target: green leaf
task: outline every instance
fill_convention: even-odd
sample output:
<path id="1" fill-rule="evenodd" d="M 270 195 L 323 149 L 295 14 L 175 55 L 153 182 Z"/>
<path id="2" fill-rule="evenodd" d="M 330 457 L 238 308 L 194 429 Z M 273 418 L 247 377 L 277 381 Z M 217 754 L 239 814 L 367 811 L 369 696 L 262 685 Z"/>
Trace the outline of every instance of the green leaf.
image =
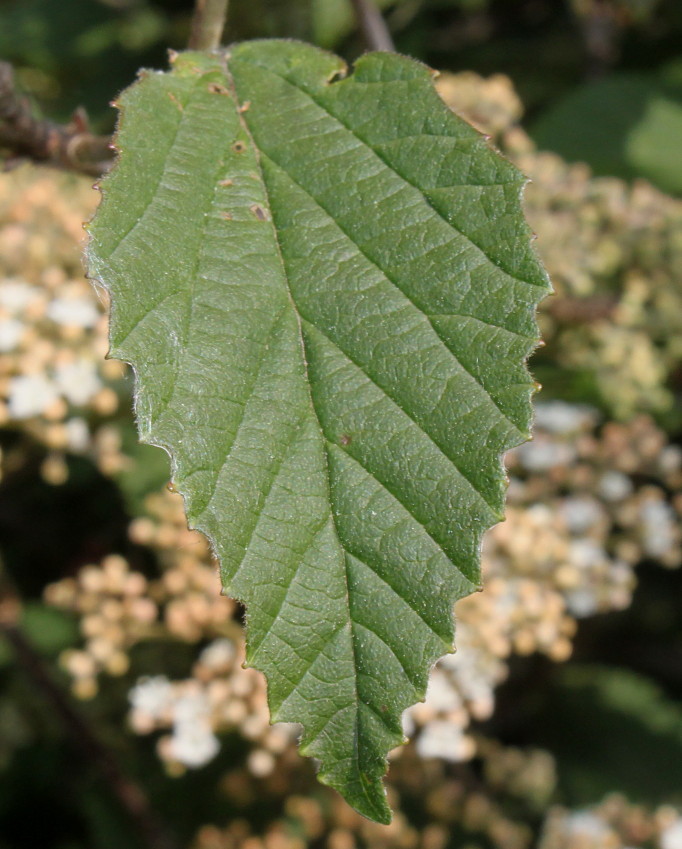
<path id="1" fill-rule="evenodd" d="M 22 613 L 21 627 L 32 645 L 42 654 L 49 657 L 55 657 L 66 648 L 72 646 L 77 643 L 79 635 L 78 627 L 72 616 L 62 611 L 51 608 L 37 602 L 30 602 L 25 604 Z"/>
<path id="2" fill-rule="evenodd" d="M 664 191 L 680 195 L 682 191 L 682 166 L 679 153 L 679 139 L 682 134 L 682 85 L 671 63 L 667 75 L 615 73 L 605 78 L 582 85 L 561 99 L 539 118 L 531 128 L 532 136 L 539 147 L 557 152 L 568 161 L 586 161 L 597 175 L 615 175 L 630 179 L 644 177 Z"/>
<path id="3" fill-rule="evenodd" d="M 104 200 L 91 229 L 90 270 L 112 293 L 111 354 L 132 363 L 138 376 L 136 407 L 142 439 L 168 449 L 191 524 L 209 535 L 220 558 L 223 586 L 248 605 L 248 663 L 266 673 L 272 719 L 303 723 L 302 753 L 320 759 L 320 780 L 338 789 L 359 812 L 382 823 L 391 820 L 382 784 L 387 751 L 402 743 L 401 711 L 424 696 L 430 666 L 453 646 L 452 603 L 479 586 L 479 548 L 482 532 L 502 517 L 505 483 L 500 454 L 528 437 L 533 386 L 523 362 L 537 341 L 533 307 L 549 288 L 519 209 L 523 177 L 437 98 L 428 68 L 398 55 L 370 54 L 359 60 L 350 76 L 339 58 L 302 44 L 272 41 L 236 45 L 227 56 L 180 54 L 169 74 L 147 73 L 122 96 L 119 165 L 103 183 Z"/>

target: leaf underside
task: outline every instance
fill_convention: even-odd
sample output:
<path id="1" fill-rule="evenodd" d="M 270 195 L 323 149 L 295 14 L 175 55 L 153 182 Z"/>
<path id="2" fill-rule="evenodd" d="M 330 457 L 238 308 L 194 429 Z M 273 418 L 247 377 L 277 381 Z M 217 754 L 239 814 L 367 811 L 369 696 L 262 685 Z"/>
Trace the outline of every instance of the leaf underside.
<path id="1" fill-rule="evenodd" d="M 131 363 L 137 374 L 136 409 L 142 440 L 164 447 L 171 454 L 175 486 L 183 493 L 190 525 L 208 534 L 220 559 L 224 589 L 248 605 L 247 663 L 266 673 L 272 720 L 302 723 L 301 752 L 320 760 L 319 779 L 339 790 L 357 811 L 384 824 L 391 819 L 382 784 L 387 752 L 402 742 L 401 712 L 424 696 L 431 664 L 453 648 L 452 603 L 478 586 L 480 535 L 501 518 L 506 484 L 500 454 L 529 437 L 533 384 L 523 363 L 538 339 L 533 309 L 549 288 L 519 208 L 524 177 L 440 102 L 425 66 L 401 56 L 379 53 L 363 56 L 349 76 L 339 58 L 299 43 L 268 41 L 239 44 L 224 55 L 179 54 L 170 73 L 146 73 L 122 95 L 118 165 L 102 185 L 104 200 L 90 229 L 89 270 L 112 294 L 111 355 Z"/>

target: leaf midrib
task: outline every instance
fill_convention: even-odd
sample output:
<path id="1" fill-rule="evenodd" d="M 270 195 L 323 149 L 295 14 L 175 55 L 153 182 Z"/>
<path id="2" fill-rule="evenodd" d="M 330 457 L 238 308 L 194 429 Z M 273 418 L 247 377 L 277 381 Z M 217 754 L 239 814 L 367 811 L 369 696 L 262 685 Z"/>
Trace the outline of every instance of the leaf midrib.
<path id="1" fill-rule="evenodd" d="M 296 185 L 328 216 L 334 221 L 344 235 L 365 259 L 413 306 L 430 326 L 437 338 L 460 368 L 485 396 L 488 401 L 493 404 L 503 418 L 518 436 L 523 436 L 518 428 L 500 408 L 488 391 L 460 361 L 450 349 L 426 312 L 417 305 L 360 246 L 319 201 L 284 168 L 256 145 L 248 125 L 248 114 L 241 113 L 240 119 L 254 146 L 258 167 L 270 208 L 273 209 L 268 184 L 261 163 L 261 158 L 265 157 L 274 165 L 285 173 L 290 180 Z M 354 736 L 353 745 L 356 769 L 360 770 L 359 738 L 359 718 L 360 706 L 364 704 L 382 723 L 390 733 L 395 733 L 395 729 L 387 724 L 386 719 L 369 704 L 360 699 L 358 688 L 358 674 L 359 674 L 355 628 L 361 628 L 375 633 L 370 628 L 353 618 L 350 606 L 350 593 L 347 556 L 356 556 L 343 543 L 332 509 L 330 513 L 336 539 L 340 548 L 344 553 L 344 572 L 343 577 L 346 589 L 346 609 L 353 655 L 354 683 L 355 697 Z M 273 221 L 273 231 L 275 241 L 289 300 L 295 312 L 304 361 L 307 391 L 312 411 L 325 446 L 325 482 L 330 504 L 332 504 L 328 452 L 331 447 L 338 448 L 335 443 L 330 442 L 327 438 L 311 392 L 307 361 L 305 341 L 302 331 L 302 323 L 303 317 L 291 291 L 287 269 L 278 232 Z M 483 494 L 425 429 L 382 387 L 350 355 L 324 333 L 314 322 L 304 319 L 339 350 L 394 404 L 407 416 L 450 463 L 464 482 L 468 485 L 476 497 L 480 499 L 487 509 L 498 512 L 498 506 L 491 504 Z M 346 451 L 343 452 L 355 462 L 400 504 L 450 562 L 451 558 L 423 524 L 399 498 L 363 464 Z M 378 634 L 374 636 L 385 644 L 404 672 L 408 681 L 416 686 L 409 671 L 405 667 L 391 646 L 387 644 Z M 382 163 L 398 177 L 418 191 L 424 197 L 420 190 L 395 171 L 384 159 L 376 154 Z M 419 618 L 439 640 L 443 640 L 442 636 L 433 630 L 430 624 L 416 611 Z M 414 611 L 413 605 L 393 587 L 387 583 L 390 590 L 395 593 Z M 376 153 L 370 145 L 353 133 L 355 137 L 362 147 Z M 332 119 L 339 120 L 320 104 L 314 101 Z M 485 260 L 489 259 L 482 250 L 467 239 L 483 256 Z M 372 800 L 365 789 L 361 779 L 367 801 L 372 805 Z M 385 584 L 385 579 L 365 563 Z M 290 696 L 305 675 L 305 673 L 290 692 Z M 234 84 L 230 75 L 231 86 L 234 92 Z M 444 643 L 443 650 L 447 651 L 448 646 Z M 450 225 L 451 229 L 458 233 L 457 229 Z M 465 577 L 467 576 L 458 568 L 459 572 Z M 340 124 L 350 131 L 340 120 Z M 429 207 L 433 209 L 432 205 L 427 201 Z M 444 217 L 438 212 L 439 217 Z"/>
<path id="2" fill-rule="evenodd" d="M 350 607 L 350 585 L 346 555 L 346 550 L 341 540 L 332 506 L 332 497 L 329 466 L 325 435 L 312 396 L 305 345 L 302 329 L 301 317 L 289 285 L 289 280 L 277 229 L 271 219 L 270 224 L 288 298 L 295 316 L 305 377 L 306 392 L 312 414 L 317 425 L 324 458 L 324 479 L 330 518 L 334 532 L 334 537 L 343 556 L 343 572 L 342 576 L 345 588 L 345 605 L 352 652 L 354 703 L 353 736 L 354 767 L 357 771 L 365 799 L 372 811 L 377 809 L 376 800 L 372 799 L 365 785 L 360 764 L 359 729 L 359 714 L 361 702 L 358 687 L 358 667 L 357 650 L 353 628 L 353 620 Z M 239 121 L 252 144 L 257 166 L 269 208 L 272 212 L 272 205 L 269 190 L 261 164 L 261 152 L 252 135 L 244 111 L 238 110 Z M 233 78 L 226 67 L 226 76 L 236 106 L 239 102 Z M 314 661 L 308 665 L 306 672 L 312 667 Z"/>

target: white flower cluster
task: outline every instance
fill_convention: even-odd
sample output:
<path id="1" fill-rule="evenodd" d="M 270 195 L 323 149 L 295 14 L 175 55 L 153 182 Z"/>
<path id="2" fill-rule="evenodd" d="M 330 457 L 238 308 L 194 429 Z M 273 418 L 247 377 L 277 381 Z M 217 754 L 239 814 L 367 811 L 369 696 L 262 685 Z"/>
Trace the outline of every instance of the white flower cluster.
<path id="1" fill-rule="evenodd" d="M 131 727 L 138 733 L 143 734 L 158 730 L 170 729 L 170 733 L 159 737 L 157 750 L 171 773 L 176 774 L 184 769 L 204 766 L 218 754 L 221 745 L 216 733 L 236 729 L 255 744 L 248 758 L 250 772 L 255 775 L 268 775 L 275 766 L 275 757 L 296 740 L 299 732 L 298 726 L 281 722 L 270 727 L 263 678 L 254 670 L 241 668 L 241 650 L 229 639 L 219 637 L 202 650 L 193 671 L 193 676 L 187 680 L 171 682 L 164 675 L 141 678 L 129 693 L 131 707 L 130 718 Z"/>
<path id="2" fill-rule="evenodd" d="M 199 686 L 199 682 L 194 682 L 182 692 L 162 675 L 140 679 L 130 692 L 129 697 L 132 709 L 131 722 L 134 729 L 139 733 L 152 730 L 158 725 L 171 724 L 172 734 L 163 740 L 161 751 L 172 761 L 190 768 L 201 767 L 214 758 L 220 749 L 219 741 L 214 733 L 210 719 L 211 705 L 206 692 Z"/>
<path id="3" fill-rule="evenodd" d="M 98 462 L 97 432 L 103 421 L 117 411 L 119 387 L 126 369 L 121 363 L 103 359 L 108 347 L 106 305 L 84 277 L 79 254 L 83 221 L 96 198 L 91 189 L 64 176 L 21 168 L 4 178 L 0 191 L 0 425 L 19 427 L 53 451 L 53 460 L 66 451 L 91 454 Z M 46 463 L 46 479 L 60 484 L 67 470 L 63 462 Z"/>
<path id="4" fill-rule="evenodd" d="M 641 805 L 632 804 L 619 794 L 611 794 L 597 806 L 572 811 L 557 807 L 550 810 L 545 822 L 538 849 L 630 849 L 634 846 L 646 845 L 660 849 L 682 849 L 682 811 L 669 805 L 662 805 L 652 810 L 647 810 Z"/>
<path id="5" fill-rule="evenodd" d="M 682 849 L 682 814 L 671 820 L 662 830 L 660 834 L 659 841 L 660 849 Z"/>
<path id="6" fill-rule="evenodd" d="M 55 296 L 51 300 L 46 290 L 17 279 L 0 280 L 0 352 L 16 356 L 16 372 L 4 382 L 5 416 L 11 420 L 20 420 L 40 416 L 54 417 L 64 410 L 63 402 L 82 408 L 94 399 L 104 386 L 92 353 L 74 350 L 72 345 L 31 345 L 29 349 L 25 342 L 36 342 L 29 329 L 35 330 L 38 324 L 54 326 L 40 326 L 41 341 L 59 338 L 59 331 L 93 329 L 102 317 L 93 294 L 89 289 L 82 290 L 80 281 L 65 281 L 60 288 L 67 289 L 71 296 Z"/>

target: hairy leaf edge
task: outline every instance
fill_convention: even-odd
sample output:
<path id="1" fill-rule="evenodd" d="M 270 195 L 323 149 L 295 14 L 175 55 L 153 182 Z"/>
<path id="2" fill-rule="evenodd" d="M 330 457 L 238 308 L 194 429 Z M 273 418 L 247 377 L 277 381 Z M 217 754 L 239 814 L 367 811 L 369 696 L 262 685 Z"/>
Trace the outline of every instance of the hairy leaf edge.
<path id="1" fill-rule="evenodd" d="M 155 437 L 153 433 L 146 433 L 142 428 L 138 413 L 138 394 L 137 389 L 141 380 L 137 364 L 124 359 L 110 351 L 105 357 L 110 358 L 115 358 L 127 363 L 132 369 L 135 388 L 133 398 L 133 405 L 140 442 L 164 449 L 169 458 L 172 480 L 175 476 L 176 466 L 175 446 L 167 444 Z M 103 289 L 110 298 L 110 313 L 112 320 L 116 308 L 115 301 L 105 281 L 98 275 L 96 261 L 91 250 L 93 238 L 91 232 L 91 228 L 95 215 L 85 225 L 88 240 L 85 249 L 86 274 L 95 287 Z M 113 104 L 119 111 L 112 147 L 116 150 L 117 156 L 114 166 L 95 186 L 101 193 L 103 201 L 106 197 L 107 182 L 116 172 L 125 153 L 118 144 L 120 136 L 126 120 L 126 105 L 115 100 Z M 533 381 L 527 365 L 528 360 L 540 345 L 539 332 L 537 322 L 534 318 L 535 336 L 535 344 L 529 336 L 529 351 L 523 360 L 523 366 L 529 380 L 528 403 L 531 404 L 532 397 L 541 388 L 539 384 Z M 368 796 L 369 808 L 361 811 L 363 815 L 368 816 L 383 824 L 388 824 L 391 820 L 391 812 L 386 802 L 384 792 L 383 805 L 379 806 L 374 805 Z M 345 63 L 327 80 L 327 84 L 332 85 L 339 80 L 348 78 L 354 71 L 357 64 L 367 60 L 372 54 L 366 54 L 357 60 L 354 66 L 349 66 Z M 169 72 L 151 71 L 143 68 L 138 74 L 138 78 L 126 91 L 142 83 L 146 77 L 153 73 L 172 73 L 172 67 L 177 54 L 170 50 L 171 69 Z M 513 163 L 510 163 L 520 175 L 518 195 L 519 213 L 523 211 L 523 195 L 530 178 L 524 178 Z M 509 481 L 502 453 L 498 459 L 498 471 L 506 489 Z M 217 548 L 214 538 L 199 525 L 189 528 L 202 532 L 207 538 L 212 551 L 217 560 Z M 493 151 L 497 156 L 509 161 L 506 157 L 497 150 L 490 142 L 488 137 L 476 129 L 476 131 L 489 149 Z M 479 563 L 483 537 L 489 528 L 481 528 L 475 541 L 479 554 Z M 434 80 L 439 73 L 417 60 L 409 59 L 416 65 L 420 65 Z M 536 237 L 526 223 L 522 228 L 526 231 L 519 234 L 519 238 L 527 238 L 532 242 Z M 432 658 L 425 658 L 430 672 L 441 657 L 450 652 L 447 651 Z M 241 113 L 238 120 L 250 138 L 252 137 L 248 124 Z M 302 755 L 309 757 L 305 752 L 305 727 L 299 744 Z M 323 443 L 325 441 L 314 404 L 309 394 L 311 406 L 322 435 Z M 277 250 L 284 268 L 279 239 L 275 230 L 275 237 Z M 305 364 L 305 345 L 302 334 L 298 333 Z M 326 779 L 324 772 L 320 772 L 318 779 L 323 783 L 335 785 Z M 406 741 L 403 735 L 396 735 L 395 744 L 399 744 Z M 239 102 L 233 85 L 231 93 L 237 108 Z M 254 141 L 254 148 L 260 169 L 260 152 Z M 275 721 L 272 717 L 273 712 L 268 689 L 268 704 L 271 714 L 271 723 Z M 519 440 L 518 444 L 531 438 L 530 428 L 524 435 L 525 440 Z M 187 497 L 185 493 L 180 492 L 187 513 Z M 339 58 L 329 51 L 324 51 L 320 49 L 319 52 L 328 54 L 340 62 Z M 479 582 L 478 586 L 472 586 L 472 590 L 480 591 L 484 588 Z M 548 277 L 546 294 L 550 294 L 552 290 Z M 461 597 L 453 591 L 452 604 Z M 226 61 L 229 57 L 229 48 L 222 53 Z M 328 464 L 327 459 L 327 485 L 330 486 Z M 262 178 L 268 200 L 267 182 Z M 231 75 L 225 64 L 226 75 L 231 81 Z M 298 323 L 300 329 L 300 316 L 295 308 Z M 455 647 L 449 647 L 444 644 L 445 648 L 455 651 Z M 255 663 L 252 667 L 264 672 Z M 244 599 L 234 597 L 239 601 L 245 604 Z M 245 639 L 248 646 L 248 627 Z M 221 587 L 221 593 L 228 594 L 225 589 Z M 419 701 L 424 701 L 426 693 L 424 693 Z M 339 538 L 339 545 L 345 551 L 343 545 Z M 533 245 L 533 250 L 537 258 L 537 252 Z M 338 533 L 334 522 L 335 531 L 338 539 Z M 249 43 L 255 46 L 259 41 Z M 343 788 L 335 787 L 341 793 Z M 349 611 L 349 619 L 352 623 L 352 618 Z M 288 295 L 291 300 L 291 294 L 288 289 Z M 454 612 L 452 618 L 454 627 Z M 271 40 L 261 40 L 266 42 Z"/>

